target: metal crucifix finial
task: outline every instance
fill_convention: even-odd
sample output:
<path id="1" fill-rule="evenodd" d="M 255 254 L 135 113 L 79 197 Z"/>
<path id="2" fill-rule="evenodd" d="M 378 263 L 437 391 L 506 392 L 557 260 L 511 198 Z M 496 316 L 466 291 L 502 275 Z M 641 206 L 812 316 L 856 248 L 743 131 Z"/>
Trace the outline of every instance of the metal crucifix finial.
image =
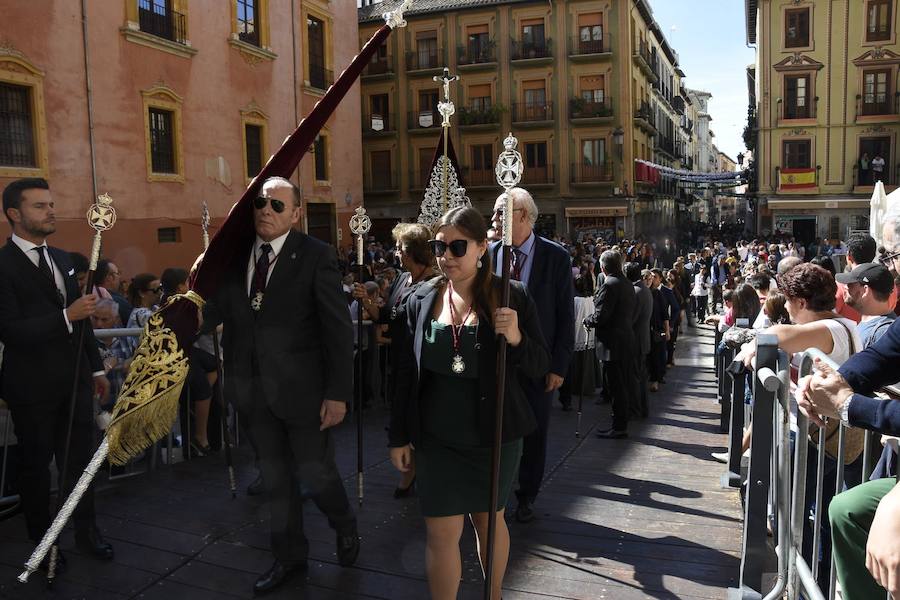
<path id="1" fill-rule="evenodd" d="M 448 127 L 450 116 L 455 113 L 455 108 L 450 98 L 450 83 L 460 80 L 458 75 L 451 76 L 449 68 L 444 67 L 442 76 L 433 76 L 434 81 L 442 84 L 443 90 L 443 101 L 438 103 L 438 110 L 442 117 L 442 126 Z"/>

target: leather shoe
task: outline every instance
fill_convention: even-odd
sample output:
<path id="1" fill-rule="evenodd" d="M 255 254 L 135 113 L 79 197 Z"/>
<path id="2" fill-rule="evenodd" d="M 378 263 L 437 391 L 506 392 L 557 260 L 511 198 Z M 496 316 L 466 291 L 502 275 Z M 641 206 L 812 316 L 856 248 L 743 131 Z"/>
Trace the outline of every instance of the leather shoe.
<path id="1" fill-rule="evenodd" d="M 308 569 L 308 565 L 306 561 L 292 565 L 286 565 L 276 560 L 270 569 L 258 578 L 254 585 L 254 595 L 260 595 L 265 594 L 275 590 L 299 573 L 305 573 Z"/>
<path id="2" fill-rule="evenodd" d="M 603 439 L 623 439 L 628 437 L 627 431 L 623 430 L 608 429 L 597 433 L 597 437 Z"/>
<path id="3" fill-rule="evenodd" d="M 114 556 L 113 547 L 105 541 L 96 527 L 90 527 L 87 531 L 81 532 L 76 532 L 75 536 L 76 546 L 80 551 L 99 559 L 106 560 L 112 560 Z"/>
<path id="4" fill-rule="evenodd" d="M 247 490 L 247 496 L 256 496 L 264 494 L 264 483 L 263 478 L 261 472 L 257 477 L 252 483 L 248 485 Z"/>
<path id="5" fill-rule="evenodd" d="M 350 531 L 345 534 L 337 533 L 336 548 L 338 561 L 340 565 L 346 567 L 351 566 L 356 562 L 360 549 L 360 539 L 355 525 Z"/>
<path id="6" fill-rule="evenodd" d="M 519 501 L 519 502 L 515 512 L 515 518 L 518 523 L 529 523 L 535 520 L 536 516 L 533 507 L 533 503 L 531 500 L 523 499 Z"/>

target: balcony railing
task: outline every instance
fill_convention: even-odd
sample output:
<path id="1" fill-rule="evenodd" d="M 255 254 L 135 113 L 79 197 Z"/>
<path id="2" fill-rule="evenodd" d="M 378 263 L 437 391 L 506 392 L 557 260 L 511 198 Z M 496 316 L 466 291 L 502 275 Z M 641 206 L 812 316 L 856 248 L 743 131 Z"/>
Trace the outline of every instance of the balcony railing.
<path id="1" fill-rule="evenodd" d="M 389 56 L 385 57 L 373 58 L 365 68 L 363 75 L 366 76 L 382 75 L 386 74 L 393 73 L 394 69 L 393 64 L 393 58 Z"/>
<path id="2" fill-rule="evenodd" d="M 139 0 L 138 6 L 140 31 L 182 44 L 186 43 L 185 15 L 155 4 L 148 0 Z"/>
<path id="3" fill-rule="evenodd" d="M 364 192 L 375 193 L 396 191 L 399 187 L 396 175 L 391 169 L 381 172 L 373 173 L 364 180 Z"/>
<path id="4" fill-rule="evenodd" d="M 553 165 L 540 165 L 538 166 L 525 166 L 523 173 L 523 180 L 524 184 L 551 184 L 555 182 L 555 175 Z"/>
<path id="5" fill-rule="evenodd" d="M 641 119 L 646 121 L 655 128 L 655 121 L 653 113 L 648 102 L 644 101 L 640 101 L 635 110 L 634 118 Z"/>
<path id="6" fill-rule="evenodd" d="M 458 65 L 467 65 L 489 63 L 496 62 L 496 45 L 494 41 L 491 41 L 486 44 L 471 44 L 458 46 L 457 51 L 457 61 Z"/>
<path id="7" fill-rule="evenodd" d="M 394 113 L 390 113 L 382 114 L 375 113 L 363 116 L 362 127 L 364 133 L 372 133 L 391 132 L 396 131 L 396 123 Z"/>
<path id="8" fill-rule="evenodd" d="M 611 161 L 598 164 L 575 163 L 571 164 L 570 177 L 572 183 L 584 183 L 607 182 L 613 181 L 614 177 L 613 167 Z"/>
<path id="9" fill-rule="evenodd" d="M 406 65 L 407 71 L 423 70 L 428 69 L 435 69 L 442 66 L 444 53 L 442 48 L 437 48 L 433 50 L 410 51 L 406 53 Z"/>
<path id="10" fill-rule="evenodd" d="M 512 106 L 512 116 L 513 122 L 532 122 L 549 121 L 553 119 L 552 101 L 540 104 L 536 103 L 514 103 Z"/>
<path id="11" fill-rule="evenodd" d="M 648 69 L 654 70 L 654 62 L 648 45 L 645 41 L 640 41 L 637 49 L 635 54 L 644 61 Z"/>
<path id="12" fill-rule="evenodd" d="M 791 105 L 787 103 L 782 103 L 782 120 L 803 119 L 812 119 L 816 118 L 816 101 L 811 101 L 802 106 Z"/>
<path id="13" fill-rule="evenodd" d="M 496 124 L 500 123 L 502 113 L 506 109 L 501 105 L 497 104 L 486 108 L 476 107 L 461 107 L 459 110 L 458 122 L 460 126 Z"/>
<path id="14" fill-rule="evenodd" d="M 548 37 L 547 39 L 538 41 L 529 41 L 511 40 L 511 60 L 522 60 L 548 58 L 552 56 L 552 40 Z"/>
<path id="15" fill-rule="evenodd" d="M 333 71 L 326 69 L 323 65 L 309 64 L 309 82 L 311 87 L 323 90 L 327 90 L 334 82 Z"/>
<path id="16" fill-rule="evenodd" d="M 655 143 L 655 149 L 663 151 L 668 153 L 674 156 L 675 149 L 674 147 L 674 143 L 672 139 L 664 136 L 657 136 Z"/>
<path id="17" fill-rule="evenodd" d="M 882 102 L 865 102 L 865 96 L 858 97 L 858 114 L 861 116 L 895 115 L 900 114 L 900 93 L 896 93 L 892 99 L 886 96 Z"/>
<path id="18" fill-rule="evenodd" d="M 579 97 L 570 99 L 570 118 L 575 119 L 593 118 L 612 117 L 613 111 L 609 99 L 605 98 L 602 102 L 588 101 Z"/>
<path id="19" fill-rule="evenodd" d="M 612 51 L 612 43 L 609 32 L 604 31 L 602 40 L 583 40 L 578 36 L 574 36 L 570 38 L 569 53 L 574 56 L 588 55 L 608 53 Z"/>
<path id="20" fill-rule="evenodd" d="M 260 47 L 260 38 L 258 30 L 254 28 L 249 31 L 242 31 L 238 33 L 239 40 L 245 43 L 255 46 Z"/>
<path id="21" fill-rule="evenodd" d="M 437 129 L 441 128 L 441 116 L 435 108 L 434 110 L 416 111 L 409 111 L 407 127 L 410 130 Z"/>
<path id="22" fill-rule="evenodd" d="M 490 186 L 492 187 L 497 185 L 496 176 L 493 169 L 474 169 L 467 167 L 462 167 L 462 182 L 465 187 L 469 188 Z"/>

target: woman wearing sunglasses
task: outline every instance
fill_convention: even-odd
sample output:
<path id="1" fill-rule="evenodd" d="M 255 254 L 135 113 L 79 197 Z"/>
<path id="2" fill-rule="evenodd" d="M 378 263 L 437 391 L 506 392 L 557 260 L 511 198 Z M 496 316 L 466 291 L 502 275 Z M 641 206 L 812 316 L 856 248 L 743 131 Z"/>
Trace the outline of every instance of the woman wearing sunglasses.
<path id="1" fill-rule="evenodd" d="M 436 599 L 456 598 L 461 575 L 460 540 L 466 515 L 472 520 L 483 553 L 490 509 L 498 512 L 492 597 L 499 599 L 509 551 L 509 534 L 502 516 L 522 453 L 522 438 L 535 428 L 535 419 L 518 381 L 518 373 L 546 373 L 551 361 L 538 323 L 535 305 L 518 282 L 511 283 L 510 308 L 499 308 L 502 281 L 493 274 L 487 249 L 487 229 L 483 217 L 473 208 L 451 209 L 435 226 L 431 245 L 442 276 L 424 284 L 411 294 L 406 306 L 406 335 L 398 356 L 389 438 L 391 461 L 401 471 L 409 470 L 412 447 L 416 452 L 417 487 L 427 532 L 426 566 L 431 596 Z M 496 400 L 498 335 L 504 335 L 509 343 L 503 423 L 499 503 L 490 508 L 490 474 Z M 484 568 L 485 556 L 480 556 Z"/>

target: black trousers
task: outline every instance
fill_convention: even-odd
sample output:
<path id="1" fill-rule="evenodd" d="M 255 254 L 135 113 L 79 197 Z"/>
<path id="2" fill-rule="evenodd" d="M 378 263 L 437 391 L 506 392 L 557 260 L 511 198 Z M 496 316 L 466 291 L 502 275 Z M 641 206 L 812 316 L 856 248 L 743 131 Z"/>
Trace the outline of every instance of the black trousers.
<path id="1" fill-rule="evenodd" d="M 666 340 L 658 335 L 651 333 L 651 346 L 649 354 L 647 356 L 647 363 L 649 376 L 649 380 L 653 382 L 660 382 L 664 379 L 666 367 L 667 349 Z"/>
<path id="2" fill-rule="evenodd" d="M 630 415 L 636 417 L 647 417 L 649 413 L 647 367 L 646 366 L 647 355 L 638 353 L 635 356 L 634 365 L 635 387 L 634 404 L 631 408 Z"/>
<path id="3" fill-rule="evenodd" d="M 19 469 L 18 487 L 29 538 L 38 543 L 51 523 L 50 497 L 51 477 L 49 469 L 50 462 L 55 458 L 57 467 L 61 471 L 66 451 L 66 440 L 71 402 L 71 391 L 67 391 L 54 398 L 38 403 L 33 401 L 11 402 L 10 407 L 21 458 Z M 61 491 L 66 498 L 93 454 L 95 426 L 93 419 L 93 389 L 88 375 L 86 380 L 82 381 L 77 395 L 67 467 L 66 489 Z M 73 520 L 76 532 L 85 532 L 95 524 L 94 491 L 93 484 L 84 495 L 73 513 Z"/>
<path id="4" fill-rule="evenodd" d="M 620 360 L 612 360 L 604 362 L 605 383 L 607 387 L 607 394 L 611 401 L 612 409 L 612 428 L 617 431 L 626 431 L 631 408 L 636 402 L 635 397 L 637 380 L 634 375 L 633 358 L 625 358 Z"/>
<path id="5" fill-rule="evenodd" d="M 277 560 L 287 566 L 305 562 L 309 553 L 309 543 L 303 531 L 303 500 L 310 497 L 327 518 L 331 527 L 341 533 L 348 533 L 355 529 L 356 521 L 335 463 L 333 439 L 329 430 L 319 432 L 318 423 L 296 422 L 281 419 L 275 416 L 262 398 L 257 398 L 249 411 L 243 415 L 246 419 L 258 454 L 258 464 L 270 502 L 272 552 Z"/>
<path id="6" fill-rule="evenodd" d="M 519 472 L 519 488 L 516 493 L 520 501 L 525 500 L 533 501 L 537 496 L 543 477 L 545 468 L 550 409 L 553 393 L 548 393 L 544 391 L 546 383 L 544 379 L 526 379 L 522 378 L 522 385 L 537 422 L 537 429 L 524 438 L 522 455 Z"/>

